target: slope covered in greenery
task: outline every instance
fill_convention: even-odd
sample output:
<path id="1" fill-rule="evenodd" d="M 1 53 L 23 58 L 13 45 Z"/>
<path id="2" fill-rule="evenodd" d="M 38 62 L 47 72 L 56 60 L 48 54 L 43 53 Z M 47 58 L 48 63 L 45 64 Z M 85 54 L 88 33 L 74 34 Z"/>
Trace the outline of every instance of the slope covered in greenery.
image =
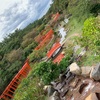
<path id="1" fill-rule="evenodd" d="M 50 45 L 44 47 L 38 51 L 34 51 L 34 49 L 38 44 L 39 43 L 35 42 L 35 38 L 42 30 L 46 28 L 46 26 L 50 25 L 50 27 L 54 29 L 54 32 L 56 29 L 58 24 L 66 18 L 66 17 L 69 18 L 69 23 L 65 25 L 65 29 L 69 29 L 68 33 L 68 37 L 69 36 L 75 33 L 79 33 L 80 36 L 82 33 L 82 38 L 79 38 L 76 42 L 82 46 L 87 47 L 87 43 L 88 39 L 90 43 L 88 45 L 89 48 L 87 54 L 84 58 L 82 58 L 83 61 L 78 63 L 81 65 L 90 64 L 90 62 L 94 61 L 94 55 L 90 55 L 95 53 L 98 55 L 100 50 L 100 42 L 99 38 L 100 28 L 99 24 L 100 20 L 100 16 L 98 14 L 100 11 L 100 4 L 99 0 L 53 0 L 53 3 L 50 8 L 46 15 L 41 18 L 41 19 L 34 22 L 29 25 L 24 29 L 23 30 L 19 30 L 17 29 L 14 33 L 10 35 L 6 38 L 4 40 L 0 45 L 0 93 L 2 93 L 2 92 L 9 83 L 14 76 L 19 70 L 28 56 L 30 59 L 30 64 L 32 68 L 32 70 L 27 78 L 23 80 L 16 91 L 15 95 L 14 100 L 45 100 L 46 98 L 45 93 L 43 89 L 44 84 L 48 84 L 52 81 L 56 79 L 60 73 L 61 72 L 65 70 L 66 68 L 70 63 L 73 51 L 73 45 L 75 44 L 69 45 L 71 44 L 65 43 L 69 46 L 65 50 L 66 56 L 59 65 L 54 64 L 50 62 L 41 62 L 41 59 L 45 57 L 47 52 L 56 40 L 57 40 L 58 36 L 56 33 L 54 39 L 50 44 Z M 58 20 L 56 24 L 50 24 L 50 21 L 52 21 L 52 14 L 56 14 L 54 13 L 58 12 L 61 14 L 61 18 Z M 97 60 L 94 63 L 99 61 L 100 57 L 100 56 L 96 56 L 95 56 Z M 91 36 L 91 31 L 94 33 L 92 38 L 90 38 Z M 39 87 L 38 83 L 41 83 L 41 86 Z M 94 52 L 90 52 L 93 48 Z M 41 81 L 40 81 L 42 78 L 42 84 Z M 83 26 L 83 24 L 84 25 L 84 29 Z M 92 41 L 95 40 L 94 42 Z M 53 72 L 50 71 L 52 70 Z M 83 27 L 83 31 L 82 30 Z"/>
<path id="2" fill-rule="evenodd" d="M 3 42 L 0 43 L 0 95 L 2 92 L 12 79 L 16 73 L 17 73 L 24 63 L 27 58 L 27 57 L 33 50 L 37 45 L 38 44 L 34 41 L 34 37 L 39 34 L 44 27 L 43 25 L 41 28 L 37 28 L 42 25 L 42 20 L 44 23 L 43 19 L 45 18 L 41 18 L 41 19 L 36 21 L 33 23 L 29 25 L 24 29 L 22 30 L 18 29 L 17 28 L 15 32 L 11 34 L 6 38 L 5 38 Z"/>

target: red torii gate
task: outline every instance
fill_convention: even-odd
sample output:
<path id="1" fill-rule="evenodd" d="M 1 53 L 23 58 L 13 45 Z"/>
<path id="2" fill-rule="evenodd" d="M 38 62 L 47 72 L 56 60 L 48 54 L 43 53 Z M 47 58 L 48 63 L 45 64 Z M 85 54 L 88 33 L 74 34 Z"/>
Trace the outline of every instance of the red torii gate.
<path id="1" fill-rule="evenodd" d="M 54 15 L 53 21 L 56 22 L 58 19 L 60 15 L 58 12 Z"/>
<path id="2" fill-rule="evenodd" d="M 62 53 L 60 53 L 53 61 L 54 63 L 58 63 L 59 64 L 64 57 L 65 55 Z"/>
<path id="3" fill-rule="evenodd" d="M 7 100 L 9 100 L 13 98 L 13 95 L 18 86 L 23 78 L 27 77 L 28 74 L 31 69 L 30 64 L 29 66 L 29 62 L 27 59 L 25 63 L 23 66 L 20 70 L 12 80 L 6 88 L 2 94 L 1 93 L 0 99 Z"/>
<path id="4" fill-rule="evenodd" d="M 43 37 L 45 37 L 35 49 L 35 50 L 39 50 L 41 47 L 45 45 L 47 41 L 51 39 L 53 34 L 54 33 L 52 29 Z"/>
<path id="5" fill-rule="evenodd" d="M 47 54 L 48 60 L 51 56 L 52 58 L 52 56 L 57 49 L 61 47 L 62 47 L 60 43 L 58 41 L 57 44 L 56 42 Z"/>

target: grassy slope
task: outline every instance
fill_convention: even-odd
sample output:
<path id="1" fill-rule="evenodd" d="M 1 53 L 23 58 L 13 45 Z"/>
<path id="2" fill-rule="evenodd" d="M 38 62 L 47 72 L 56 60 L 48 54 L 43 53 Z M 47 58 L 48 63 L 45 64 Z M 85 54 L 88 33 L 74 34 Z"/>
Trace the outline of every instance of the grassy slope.
<path id="1" fill-rule="evenodd" d="M 96 15 L 92 13 L 90 13 L 90 10 L 94 7 L 95 3 L 96 2 L 100 3 L 98 0 L 96 1 L 95 2 L 91 0 L 91 2 L 86 2 L 82 0 L 79 1 L 81 2 L 76 2 L 79 0 L 70 0 L 73 2 L 69 2 L 68 10 L 69 11 L 67 12 L 72 14 L 72 17 L 69 18 L 69 22 L 68 25 L 65 26 L 65 28 L 69 29 L 69 31 L 65 41 L 66 41 L 65 45 L 68 45 L 68 43 L 71 44 L 75 45 L 77 44 L 75 40 L 77 39 L 77 36 L 81 36 L 82 32 L 83 25 L 85 20 L 90 17 Z M 84 57 L 83 57 L 81 62 L 79 62 L 79 65 L 82 66 L 89 66 L 94 65 L 100 61 L 100 57 L 99 55 L 95 56 L 94 55 L 91 51 L 87 51 Z M 99 7 L 96 9 L 99 9 L 98 12 L 100 11 L 100 4 Z M 79 53 L 78 51 L 78 55 L 81 51 L 81 50 L 80 51 Z M 82 49 L 83 48 L 81 48 L 79 49 Z M 100 17 L 99 15 L 98 17 Z M 93 3 L 94 2 L 94 5 Z M 99 22 L 99 19 L 98 20 Z"/>

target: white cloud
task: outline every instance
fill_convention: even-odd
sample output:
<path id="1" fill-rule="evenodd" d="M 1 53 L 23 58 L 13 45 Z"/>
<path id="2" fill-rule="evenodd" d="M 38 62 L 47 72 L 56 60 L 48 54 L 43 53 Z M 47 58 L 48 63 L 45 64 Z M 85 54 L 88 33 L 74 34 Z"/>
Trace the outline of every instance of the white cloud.
<path id="1" fill-rule="evenodd" d="M 37 19 L 40 18 L 46 13 L 50 6 L 50 4 L 52 0 L 3 0 L 1 4 L 0 5 L 0 41 L 2 41 L 4 37 L 8 34 L 12 32 L 17 28 L 22 28 L 26 27 L 29 23 L 31 23 Z"/>

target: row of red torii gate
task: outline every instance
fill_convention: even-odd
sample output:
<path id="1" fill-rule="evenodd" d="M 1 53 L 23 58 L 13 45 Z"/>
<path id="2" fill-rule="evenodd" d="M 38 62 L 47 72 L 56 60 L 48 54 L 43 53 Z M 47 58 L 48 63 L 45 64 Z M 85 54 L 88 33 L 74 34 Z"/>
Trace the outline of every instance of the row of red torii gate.
<path id="1" fill-rule="evenodd" d="M 0 97 L 0 99 L 7 100 L 9 100 L 13 98 L 14 93 L 18 86 L 21 82 L 22 79 L 27 77 L 28 74 L 31 69 L 30 65 L 29 64 L 29 60 L 27 59 L 25 63 L 19 71 L 12 80 L 3 92 Z M 47 58 L 49 59 L 55 57 L 55 59 L 53 59 L 53 62 L 56 63 L 61 63 L 59 62 L 63 59 L 61 58 L 64 58 L 64 54 L 60 53 L 59 54 L 57 53 L 61 50 L 62 46 L 59 42 L 56 42 L 52 47 L 47 53 Z M 43 41 L 39 43 L 39 44 L 35 49 L 35 50 L 39 50 L 42 46 L 44 46 L 45 43 L 52 38 L 53 34 L 54 33 L 52 29 L 51 29 L 47 32 L 48 33 L 41 38 L 42 40 L 40 41 Z M 54 18 L 54 21 L 58 21 L 57 20 L 59 16 L 59 13 L 58 12 Z"/>

